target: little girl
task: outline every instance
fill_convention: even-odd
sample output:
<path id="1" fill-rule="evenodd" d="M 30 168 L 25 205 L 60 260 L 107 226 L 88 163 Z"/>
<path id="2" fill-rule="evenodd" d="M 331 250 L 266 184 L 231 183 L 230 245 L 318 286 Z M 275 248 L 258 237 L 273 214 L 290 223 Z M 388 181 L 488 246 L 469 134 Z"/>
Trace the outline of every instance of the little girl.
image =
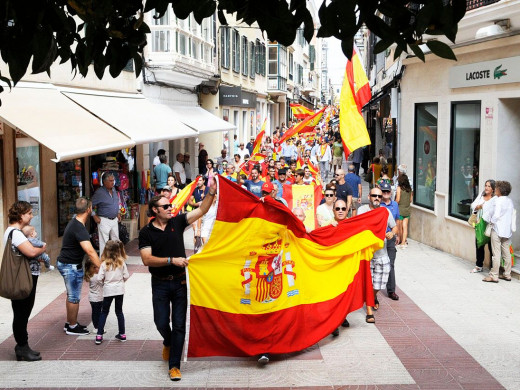
<path id="1" fill-rule="evenodd" d="M 103 302 L 103 284 L 101 280 L 100 282 L 98 271 L 99 273 L 99 267 L 94 264 L 88 257 L 85 263 L 84 279 L 89 283 L 89 300 L 91 305 L 92 313 L 92 320 L 93 326 L 97 331 Z"/>
<path id="2" fill-rule="evenodd" d="M 115 311 L 118 322 L 118 334 L 114 337 L 122 342 L 126 341 L 124 315 L 122 310 L 124 293 L 125 291 L 124 282 L 130 277 L 125 262 L 126 258 L 126 254 L 120 241 L 109 240 L 106 244 L 101 259 L 102 263 L 98 275 L 103 284 L 103 301 L 101 314 L 99 320 L 98 328 L 95 343 L 99 345 L 102 343 L 105 323 L 112 301 L 115 300 Z"/>

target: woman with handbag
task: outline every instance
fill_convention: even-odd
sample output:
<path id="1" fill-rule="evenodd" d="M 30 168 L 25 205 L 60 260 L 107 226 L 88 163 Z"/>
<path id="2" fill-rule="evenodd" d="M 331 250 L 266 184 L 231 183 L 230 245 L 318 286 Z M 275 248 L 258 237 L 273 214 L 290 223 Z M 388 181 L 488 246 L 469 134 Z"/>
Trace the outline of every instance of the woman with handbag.
<path id="1" fill-rule="evenodd" d="M 492 266 L 488 276 L 483 279 L 484 282 L 491 282 L 498 283 L 498 279 L 511 281 L 511 270 L 512 262 L 510 250 L 511 240 L 513 229 L 513 219 L 514 209 L 513 202 L 509 196 L 511 189 L 511 184 L 506 181 L 497 181 L 495 191 L 496 197 L 492 203 L 492 205 L 484 210 L 483 218 L 492 226 L 491 235 L 491 244 L 493 249 Z M 504 271 L 503 275 L 499 275 L 499 269 L 502 258 L 504 261 Z"/>
<path id="2" fill-rule="evenodd" d="M 490 204 L 487 202 L 494 197 L 495 185 L 495 180 L 486 180 L 484 191 L 481 192 L 473 202 L 471 205 L 472 214 L 476 215 L 476 222 L 482 218 L 484 207 Z M 485 245 L 479 246 L 475 237 L 476 257 L 476 266 L 472 269 L 471 273 L 477 273 L 483 271 L 483 264 L 485 257 Z M 488 242 L 488 249 L 492 258 L 492 249 L 490 241 Z"/>
<path id="3" fill-rule="evenodd" d="M 22 299 L 12 299 L 13 319 L 13 334 L 16 342 L 15 351 L 17 360 L 36 361 L 41 360 L 40 352 L 32 350 L 28 343 L 28 338 L 27 327 L 29 318 L 34 305 L 37 282 L 40 271 L 40 263 L 36 260 L 30 260 L 30 266 L 32 277 L 32 289 L 27 297 Z M 12 245 L 12 250 L 20 252 L 25 258 L 25 262 L 42 254 L 46 249 L 46 244 L 41 248 L 34 247 L 28 240 L 22 232 L 21 229 L 28 225 L 33 217 L 33 213 L 31 204 L 25 201 L 16 201 L 10 208 L 8 213 L 9 225 L 4 234 L 4 246 L 10 238 Z"/>

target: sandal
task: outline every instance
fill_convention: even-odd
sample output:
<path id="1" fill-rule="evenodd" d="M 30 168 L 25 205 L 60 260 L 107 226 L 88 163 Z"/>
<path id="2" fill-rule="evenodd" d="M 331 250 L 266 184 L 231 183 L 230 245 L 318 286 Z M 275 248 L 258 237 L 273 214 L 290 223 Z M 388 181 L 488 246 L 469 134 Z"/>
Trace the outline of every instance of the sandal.
<path id="1" fill-rule="evenodd" d="M 483 267 L 480 267 L 476 266 L 469 272 L 472 273 L 476 273 L 483 272 Z"/>
<path id="2" fill-rule="evenodd" d="M 366 322 L 369 323 L 375 323 L 375 319 L 374 315 L 366 315 Z"/>
<path id="3" fill-rule="evenodd" d="M 378 310 L 379 306 L 379 302 L 377 298 L 375 298 L 375 302 L 373 308 L 374 310 Z"/>

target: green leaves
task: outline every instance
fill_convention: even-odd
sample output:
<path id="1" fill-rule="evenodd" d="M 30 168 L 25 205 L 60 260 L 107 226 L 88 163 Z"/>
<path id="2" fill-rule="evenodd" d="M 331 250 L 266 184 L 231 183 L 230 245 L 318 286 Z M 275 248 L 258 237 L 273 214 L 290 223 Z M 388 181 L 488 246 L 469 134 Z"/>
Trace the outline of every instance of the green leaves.
<path id="1" fill-rule="evenodd" d="M 442 58 L 453 60 L 456 60 L 456 57 L 451 48 L 446 44 L 442 42 L 434 40 L 429 40 L 431 41 L 426 42 L 427 47 L 431 50 L 432 53 Z"/>

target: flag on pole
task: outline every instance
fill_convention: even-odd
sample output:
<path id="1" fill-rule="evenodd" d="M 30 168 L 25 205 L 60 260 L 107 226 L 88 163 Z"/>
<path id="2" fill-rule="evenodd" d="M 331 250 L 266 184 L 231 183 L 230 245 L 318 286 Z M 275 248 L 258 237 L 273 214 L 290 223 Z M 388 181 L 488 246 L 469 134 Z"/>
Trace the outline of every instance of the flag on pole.
<path id="1" fill-rule="evenodd" d="M 186 186 L 173 197 L 171 201 L 172 206 L 172 216 L 177 215 L 191 197 L 196 187 L 196 185 L 200 176 L 197 176 L 197 178 Z"/>
<path id="2" fill-rule="evenodd" d="M 346 71 L 341 91 L 340 100 L 340 111 L 339 115 L 340 121 L 340 132 L 346 157 L 351 152 L 363 146 L 371 144 L 370 139 L 364 119 L 361 113 L 362 108 L 371 98 L 371 92 L 368 80 L 358 53 L 354 47 L 352 59 L 347 61 Z"/>
<path id="3" fill-rule="evenodd" d="M 261 129 L 256 138 L 253 145 L 253 155 L 259 153 L 260 154 L 262 141 L 266 131 L 267 118 L 266 118 L 261 128 Z"/>
<path id="4" fill-rule="evenodd" d="M 325 107 L 318 112 L 299 123 L 287 130 L 283 136 L 279 141 L 280 144 L 287 139 L 292 137 L 300 132 L 311 131 L 317 126 L 323 115 Z"/>
<path id="5" fill-rule="evenodd" d="M 304 225 L 282 204 L 268 197 L 263 201 L 226 179 L 219 177 L 218 206 L 216 219 L 210 238 L 201 251 L 190 258 L 189 274 L 190 290 L 190 333 L 188 351 L 189 357 L 218 356 L 251 356 L 267 352 L 278 354 L 299 351 L 312 345 L 329 335 L 345 318 L 347 314 L 362 307 L 365 302 L 373 306 L 374 300 L 370 269 L 370 260 L 375 250 L 382 248 L 389 213 L 382 208 L 341 222 L 335 227 L 330 225 L 306 234 Z"/>
<path id="6" fill-rule="evenodd" d="M 302 105 L 294 103 L 290 103 L 290 106 L 293 116 L 298 119 L 304 119 L 314 114 L 314 111 L 309 109 Z"/>

